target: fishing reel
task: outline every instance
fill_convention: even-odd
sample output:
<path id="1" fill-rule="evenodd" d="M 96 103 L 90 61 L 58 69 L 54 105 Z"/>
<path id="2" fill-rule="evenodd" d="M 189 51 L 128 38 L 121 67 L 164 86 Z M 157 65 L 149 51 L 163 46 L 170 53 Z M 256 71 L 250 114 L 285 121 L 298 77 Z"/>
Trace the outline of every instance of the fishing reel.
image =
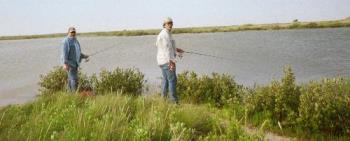
<path id="1" fill-rule="evenodd" d="M 183 57 L 183 53 L 177 52 L 176 51 L 176 56 L 180 58 L 181 60 Z"/>
<path id="2" fill-rule="evenodd" d="M 89 62 L 89 58 L 85 58 L 84 61 L 85 62 Z"/>

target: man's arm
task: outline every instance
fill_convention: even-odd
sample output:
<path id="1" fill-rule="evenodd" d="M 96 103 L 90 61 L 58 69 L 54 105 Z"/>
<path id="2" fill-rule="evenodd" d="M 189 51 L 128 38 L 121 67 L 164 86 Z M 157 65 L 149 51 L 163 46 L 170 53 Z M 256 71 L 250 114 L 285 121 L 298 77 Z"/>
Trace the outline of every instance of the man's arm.
<path id="1" fill-rule="evenodd" d="M 181 48 L 176 48 L 176 52 L 183 53 L 185 51 L 181 49 L 179 49 Z"/>
<path id="2" fill-rule="evenodd" d="M 81 53 L 81 58 L 83 59 L 87 59 L 89 56 L 85 54 Z"/>
<path id="3" fill-rule="evenodd" d="M 68 71 L 69 69 L 68 61 L 69 47 L 66 39 L 64 39 L 63 42 L 62 48 L 62 52 L 63 56 L 62 54 L 63 58 L 63 68 Z"/>
<path id="4" fill-rule="evenodd" d="M 68 60 L 69 48 L 68 44 L 66 40 L 65 41 L 64 39 L 62 48 L 63 58 L 63 62 L 64 64 L 68 64 Z"/>

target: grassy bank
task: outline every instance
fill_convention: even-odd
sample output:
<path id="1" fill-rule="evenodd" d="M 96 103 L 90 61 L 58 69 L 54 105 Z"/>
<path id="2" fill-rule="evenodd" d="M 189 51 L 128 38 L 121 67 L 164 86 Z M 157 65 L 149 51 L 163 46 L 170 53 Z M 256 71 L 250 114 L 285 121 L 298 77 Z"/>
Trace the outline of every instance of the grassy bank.
<path id="1" fill-rule="evenodd" d="M 231 115 L 224 109 L 221 110 L 205 105 L 182 104 L 178 106 L 170 103 L 162 98 L 157 96 L 139 97 L 124 96 L 114 93 L 92 97 L 82 97 L 61 92 L 58 92 L 52 95 L 40 97 L 35 102 L 20 106 L 10 106 L 1 110 L 0 131 L 0 139 L 13 141 L 18 140 L 62 140 L 67 141 L 72 140 L 94 140 L 98 141 L 105 140 L 174 140 L 178 141 L 187 140 L 258 140 L 263 138 L 257 135 L 248 135 L 241 126 L 239 120 Z"/>
<path id="2" fill-rule="evenodd" d="M 80 73 L 80 85 L 79 92 L 74 94 L 65 92 L 66 82 L 66 74 L 62 68 L 57 67 L 40 78 L 40 96 L 33 102 L 23 105 L 7 106 L 0 110 L 0 140 L 7 140 L 264 140 L 264 132 L 272 132 L 300 140 L 350 140 L 350 86 L 350 78 L 327 78 L 302 84 L 296 84 L 296 79 L 290 67 L 284 67 L 284 76 L 279 80 L 275 80 L 267 85 L 247 87 L 236 83 L 231 75 L 213 73 L 212 75 L 199 75 L 194 72 L 183 72 L 178 75 L 177 91 L 180 98 L 180 105 L 176 105 L 156 95 L 143 96 L 141 92 L 144 86 L 143 74 L 136 69 L 117 69 L 110 71 L 103 70 L 99 75 L 88 76 Z M 90 87 L 94 90 L 95 96 L 89 96 L 85 94 Z M 248 132 L 247 127 L 255 128 L 259 131 L 253 134 Z"/>
<path id="3" fill-rule="evenodd" d="M 297 29 L 320 28 L 329 28 L 346 27 L 350 27 L 350 17 L 342 20 L 325 21 L 309 22 L 299 22 L 297 19 L 290 23 L 284 23 L 262 24 L 246 24 L 242 25 L 224 26 L 200 27 L 176 28 L 175 28 L 173 32 L 174 34 L 189 33 L 201 33 L 224 32 L 234 32 L 238 31 L 257 30 L 272 30 L 293 29 Z M 159 33 L 160 29 L 150 29 L 146 30 L 129 30 L 117 31 L 103 32 L 99 32 L 79 33 L 79 35 L 84 37 L 105 36 L 134 36 L 151 35 L 155 35 Z M 62 37 L 66 35 L 66 33 L 58 33 L 54 34 L 33 35 L 13 36 L 0 36 L 0 40 L 11 40 L 30 39 L 45 38 L 49 38 Z"/>

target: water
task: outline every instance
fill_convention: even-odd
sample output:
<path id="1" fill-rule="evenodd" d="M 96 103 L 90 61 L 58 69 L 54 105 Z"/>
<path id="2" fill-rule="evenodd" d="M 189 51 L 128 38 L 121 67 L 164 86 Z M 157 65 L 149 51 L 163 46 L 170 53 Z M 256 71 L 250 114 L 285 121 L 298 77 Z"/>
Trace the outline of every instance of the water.
<path id="1" fill-rule="evenodd" d="M 296 76 L 297 81 L 301 83 L 326 77 L 343 76 L 350 76 L 350 28 L 339 28 L 335 29 L 318 29 L 296 30 L 264 31 L 255 31 L 220 33 L 186 34 L 174 35 L 178 47 L 188 51 L 195 51 L 206 54 L 227 58 L 230 59 L 220 59 L 198 55 L 186 54 L 177 64 L 177 72 L 181 72 L 185 70 L 192 70 L 201 74 L 211 74 L 212 72 L 227 73 L 234 76 L 236 81 L 241 84 L 249 86 L 256 84 L 265 84 L 269 82 L 273 79 L 279 79 L 282 75 L 282 68 L 286 65 L 291 65 Z M 12 103 L 22 103 L 32 99 L 36 95 L 38 87 L 39 75 L 47 72 L 55 66 L 60 65 L 61 42 L 62 38 L 53 38 L 49 39 L 18 40 L 14 41 L 0 41 L 0 71 L 0 105 L 4 105 Z M 135 37 L 85 37 L 79 38 L 84 53 L 90 54 L 106 48 L 111 48 L 90 58 L 90 62 L 82 63 L 82 70 L 88 74 L 97 73 L 103 68 L 109 70 L 117 67 L 128 68 L 132 67 L 139 68 L 144 73 L 146 78 L 150 84 L 155 85 L 160 83 L 161 72 L 156 63 L 156 51 L 155 42 L 156 36 L 139 36 Z"/>

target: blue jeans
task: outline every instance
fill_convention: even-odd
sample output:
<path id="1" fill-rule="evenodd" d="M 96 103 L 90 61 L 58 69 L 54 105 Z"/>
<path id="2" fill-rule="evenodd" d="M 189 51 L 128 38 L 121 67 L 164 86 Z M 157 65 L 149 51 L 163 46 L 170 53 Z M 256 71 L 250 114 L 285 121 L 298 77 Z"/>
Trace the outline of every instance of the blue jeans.
<path id="1" fill-rule="evenodd" d="M 170 100 L 176 103 L 178 103 L 178 99 L 176 93 L 176 86 L 177 80 L 176 73 L 175 69 L 174 71 L 170 71 L 168 65 L 169 64 L 163 64 L 165 65 L 160 65 L 160 67 L 162 71 L 162 82 L 161 86 L 162 90 L 161 92 L 162 96 L 167 97 L 167 93 L 169 89 L 169 94 Z"/>
<path id="2" fill-rule="evenodd" d="M 70 65 L 68 72 L 68 89 L 72 92 L 76 91 L 77 90 L 78 80 L 78 68 L 76 67 L 71 67 Z"/>

